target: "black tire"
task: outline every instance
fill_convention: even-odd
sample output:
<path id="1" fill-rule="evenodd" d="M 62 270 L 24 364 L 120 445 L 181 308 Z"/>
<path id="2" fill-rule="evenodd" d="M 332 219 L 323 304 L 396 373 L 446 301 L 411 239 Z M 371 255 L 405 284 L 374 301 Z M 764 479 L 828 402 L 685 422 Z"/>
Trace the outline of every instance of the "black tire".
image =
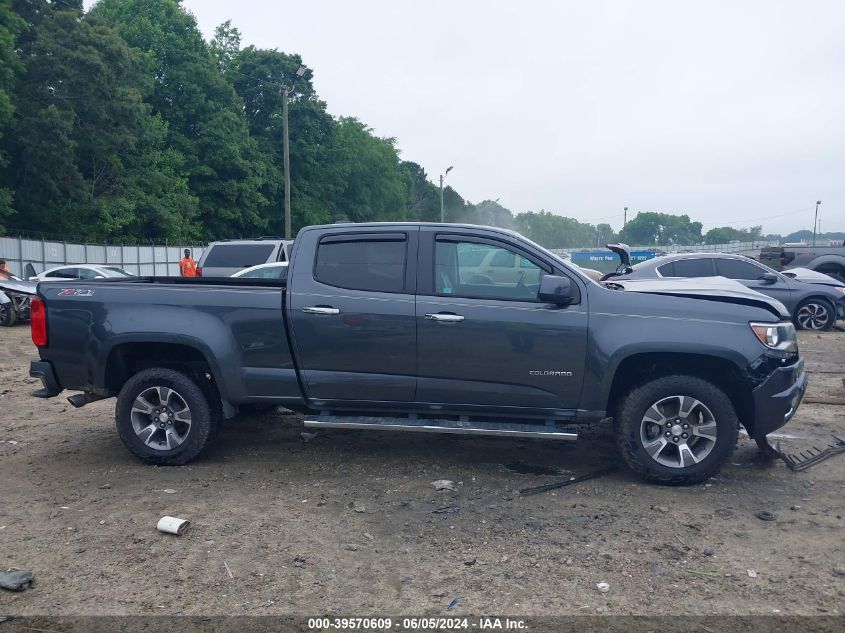
<path id="1" fill-rule="evenodd" d="M 219 403 L 209 402 L 208 391 L 199 386 L 194 379 L 182 372 L 166 368 L 156 367 L 143 370 L 131 377 L 124 385 L 117 398 L 115 417 L 117 431 L 128 450 L 146 463 L 161 465 L 181 465 L 192 461 L 205 449 L 216 434 L 222 417 L 219 413 Z M 178 445 L 170 446 L 173 436 L 170 428 L 157 428 L 145 436 L 136 429 L 148 423 L 152 426 L 159 427 L 159 419 L 152 411 L 177 409 L 175 420 L 185 411 L 180 405 L 186 405 L 190 422 Z M 149 397 L 151 390 L 158 393 L 158 388 L 174 392 L 173 402 L 178 403 L 172 406 L 169 399 Z M 141 395 L 151 408 L 151 412 L 132 411 Z M 173 434 L 178 431 L 174 420 L 172 428 Z"/>
<path id="2" fill-rule="evenodd" d="M 4 304 L 0 304 L 0 326 L 5 327 L 10 327 L 14 325 L 17 320 L 17 313 L 13 303 L 6 303 Z"/>
<path id="3" fill-rule="evenodd" d="M 804 300 L 797 306 L 793 315 L 793 321 L 798 329 L 817 331 L 822 331 L 831 329 L 836 321 L 836 309 L 832 302 L 823 297 L 811 297 Z"/>
<path id="4" fill-rule="evenodd" d="M 692 376 L 678 375 L 661 377 L 631 389 L 620 401 L 614 421 L 618 447 L 626 464 L 636 473 L 651 482 L 666 485 L 687 485 L 699 483 L 713 476 L 731 456 L 737 444 L 739 423 L 731 401 L 721 389 L 706 380 Z M 684 403 L 691 402 L 688 398 L 696 399 L 704 408 L 692 406 L 690 418 L 697 417 L 702 426 L 715 427 L 714 439 L 709 439 L 689 433 L 689 440 L 680 440 L 683 444 L 693 441 L 691 453 L 701 460 L 694 463 L 680 465 L 689 458 L 669 442 L 676 436 L 667 439 L 665 448 L 654 458 L 645 448 L 646 443 L 653 446 L 664 437 L 663 432 L 673 432 L 668 428 L 643 420 L 654 405 L 665 402 L 664 407 L 668 407 L 674 397 L 682 397 Z M 671 414 L 666 422 L 673 422 L 672 429 L 678 428 L 680 436 L 680 424 L 674 425 L 675 414 Z M 660 431 L 652 439 L 646 440 L 644 428 L 649 432 Z M 658 462 L 658 458 L 668 461 L 677 459 L 678 464 L 673 466 Z M 677 400 L 679 409 L 683 405 Z M 677 458 L 672 454 L 677 451 Z"/>

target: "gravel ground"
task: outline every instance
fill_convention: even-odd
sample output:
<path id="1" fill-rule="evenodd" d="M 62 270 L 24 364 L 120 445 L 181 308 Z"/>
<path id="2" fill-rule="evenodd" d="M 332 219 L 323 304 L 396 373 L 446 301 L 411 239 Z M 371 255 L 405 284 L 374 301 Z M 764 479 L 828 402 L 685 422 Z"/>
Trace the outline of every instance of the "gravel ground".
<path id="1" fill-rule="evenodd" d="M 754 444 L 745 437 L 721 475 L 693 488 L 666 488 L 645 484 L 625 470 L 553 492 L 521 498 L 519 488 L 561 480 L 618 462 L 610 427 L 599 426 L 574 443 L 349 431 L 324 432 L 304 443 L 300 418 L 275 412 L 231 420 L 212 449 L 198 462 L 186 467 L 158 468 L 141 465 L 123 447 L 114 430 L 112 400 L 73 410 L 63 398 L 36 400 L 28 394 L 37 387 L 27 375 L 29 359 L 35 356 L 26 325 L 0 331 L 0 568 L 32 569 L 36 584 L 23 593 L 0 592 L 0 612 L 22 615 L 227 614 L 453 615 L 491 613 L 531 615 L 591 614 L 843 614 L 845 598 L 845 456 L 837 456 L 809 471 L 795 474 L 781 463 L 762 460 Z M 808 396 L 844 399 L 845 332 L 801 333 L 800 344 L 812 373 Z M 784 431 L 783 445 L 792 449 L 829 443 L 831 433 L 843 434 L 845 406 L 806 403 Z M 163 514 L 191 519 L 191 528 L 181 537 L 160 534 L 154 527 Z M 436 491 L 430 483 L 441 478 L 461 483 L 456 491 Z M 774 514 L 773 522 L 757 518 L 761 509 Z M 610 584 L 606 594 L 596 590 L 601 581 Z"/>

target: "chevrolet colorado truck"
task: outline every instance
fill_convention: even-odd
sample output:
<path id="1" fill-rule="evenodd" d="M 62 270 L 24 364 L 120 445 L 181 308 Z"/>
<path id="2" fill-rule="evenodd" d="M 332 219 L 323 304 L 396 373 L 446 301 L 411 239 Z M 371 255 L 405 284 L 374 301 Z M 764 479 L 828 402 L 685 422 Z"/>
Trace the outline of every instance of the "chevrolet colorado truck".
<path id="1" fill-rule="evenodd" d="M 791 420 L 808 383 L 789 316 L 782 304 L 725 279 L 594 282 L 575 267 L 514 232 L 496 228 L 450 224 L 378 223 L 319 226 L 302 229 L 295 240 L 287 279 L 157 278 L 40 283 L 31 308 L 31 330 L 41 360 L 32 361 L 30 374 L 43 381 L 38 397 L 55 397 L 64 389 L 81 391 L 68 399 L 76 406 L 116 396 L 116 429 L 129 451 L 149 464 L 185 464 L 202 453 L 224 421 L 250 405 L 281 406 L 302 413 L 307 427 L 477 434 L 575 440 L 580 426 L 611 418 L 621 457 L 637 473 L 657 483 L 684 484 L 702 481 L 715 473 L 735 449 L 740 424 L 763 446 L 766 435 Z M 503 279 L 478 274 L 478 265 L 496 258 L 519 258 L 519 274 Z"/>

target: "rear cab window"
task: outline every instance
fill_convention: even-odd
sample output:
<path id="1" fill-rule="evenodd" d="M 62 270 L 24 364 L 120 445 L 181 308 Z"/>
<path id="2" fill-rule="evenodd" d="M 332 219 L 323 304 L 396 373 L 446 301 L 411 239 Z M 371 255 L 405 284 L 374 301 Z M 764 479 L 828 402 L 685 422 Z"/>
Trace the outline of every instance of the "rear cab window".
<path id="1" fill-rule="evenodd" d="M 317 250 L 314 269 L 314 279 L 320 283 L 334 287 L 354 290 L 395 293 L 405 292 L 406 286 L 407 252 L 408 236 L 402 233 L 360 235 L 348 234 L 324 236 L 320 241 Z"/>
<path id="2" fill-rule="evenodd" d="M 204 267 L 212 268 L 216 267 L 225 268 L 243 268 L 269 262 L 276 245 L 269 243 L 267 244 L 217 244 L 211 248 L 203 263 Z"/>

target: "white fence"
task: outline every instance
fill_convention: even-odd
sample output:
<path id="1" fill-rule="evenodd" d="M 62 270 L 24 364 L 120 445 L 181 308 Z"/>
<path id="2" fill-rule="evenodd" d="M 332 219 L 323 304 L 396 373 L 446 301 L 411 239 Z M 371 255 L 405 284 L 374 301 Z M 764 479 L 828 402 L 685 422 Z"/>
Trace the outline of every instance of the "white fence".
<path id="1" fill-rule="evenodd" d="M 23 277 L 26 265 L 31 263 L 37 274 L 51 267 L 67 264 L 104 264 L 118 266 L 135 275 L 146 276 L 179 276 L 178 262 L 183 256 L 184 248 L 190 248 L 194 259 L 199 261 L 204 248 L 190 245 L 153 244 L 115 245 L 76 244 L 58 241 L 27 239 L 20 237 L 0 237 L 0 259 L 5 259 L 10 270 L 15 274 Z"/>

